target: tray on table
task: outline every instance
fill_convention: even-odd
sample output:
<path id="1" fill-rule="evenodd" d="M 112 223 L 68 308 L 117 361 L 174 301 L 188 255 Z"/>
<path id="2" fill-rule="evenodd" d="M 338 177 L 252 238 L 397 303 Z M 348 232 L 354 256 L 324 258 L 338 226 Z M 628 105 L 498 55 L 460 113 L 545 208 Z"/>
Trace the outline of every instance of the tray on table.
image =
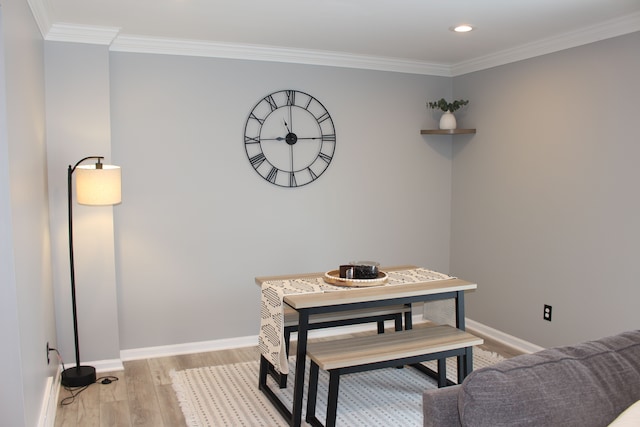
<path id="1" fill-rule="evenodd" d="M 368 287 L 384 285 L 388 280 L 388 274 L 380 270 L 377 278 L 369 279 L 364 279 L 342 278 L 339 274 L 339 270 L 332 270 L 325 273 L 322 279 L 327 283 L 338 286 L 353 287 Z"/>

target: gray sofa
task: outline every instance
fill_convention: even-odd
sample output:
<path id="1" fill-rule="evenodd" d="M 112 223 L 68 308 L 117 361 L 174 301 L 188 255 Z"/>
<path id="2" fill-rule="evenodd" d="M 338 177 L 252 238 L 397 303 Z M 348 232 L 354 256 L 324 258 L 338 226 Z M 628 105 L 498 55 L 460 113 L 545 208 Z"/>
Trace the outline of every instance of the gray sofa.
<path id="1" fill-rule="evenodd" d="M 606 426 L 613 421 L 630 406 L 640 399 L 640 329 L 576 345 L 548 349 L 536 353 L 518 356 L 489 367 L 476 370 L 469 375 L 461 385 L 426 391 L 423 396 L 424 426 L 485 426 L 490 427 L 511 426 Z"/>

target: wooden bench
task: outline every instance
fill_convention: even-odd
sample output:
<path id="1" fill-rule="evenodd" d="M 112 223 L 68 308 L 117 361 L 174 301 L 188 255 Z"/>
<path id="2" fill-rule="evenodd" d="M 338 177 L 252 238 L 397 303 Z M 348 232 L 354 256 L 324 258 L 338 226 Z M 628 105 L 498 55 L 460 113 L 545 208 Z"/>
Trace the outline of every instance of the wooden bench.
<path id="1" fill-rule="evenodd" d="M 438 359 L 438 387 L 446 386 L 446 358 L 456 356 L 471 359 L 471 346 L 483 344 L 482 339 L 448 325 L 439 325 L 379 335 L 371 335 L 308 343 L 307 354 L 311 360 L 306 421 L 315 426 L 323 426 L 315 414 L 319 368 L 329 372 L 329 384 L 326 427 L 335 427 L 340 375 L 408 364 L 417 364 L 424 361 Z"/>
<path id="2" fill-rule="evenodd" d="M 385 320 L 394 320 L 395 331 L 401 331 L 403 328 L 403 315 L 404 317 L 404 329 L 412 329 L 412 310 L 410 305 L 394 305 L 386 307 L 362 309 L 311 315 L 309 319 L 309 329 L 316 329 L 375 322 L 377 323 L 377 330 L 379 334 L 384 333 L 385 328 L 384 323 Z M 298 312 L 284 303 L 284 337 L 287 354 L 289 353 L 290 341 L 291 332 L 296 332 L 298 328 Z M 271 365 L 269 371 L 276 381 L 280 388 L 286 388 L 287 380 L 287 375 L 278 373 Z"/>

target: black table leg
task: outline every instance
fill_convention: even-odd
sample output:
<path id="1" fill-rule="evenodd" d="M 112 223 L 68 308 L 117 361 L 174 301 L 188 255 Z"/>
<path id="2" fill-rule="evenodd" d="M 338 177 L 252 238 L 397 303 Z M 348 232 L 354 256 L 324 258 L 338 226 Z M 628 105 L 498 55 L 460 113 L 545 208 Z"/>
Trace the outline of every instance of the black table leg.
<path id="1" fill-rule="evenodd" d="M 457 291 L 456 294 L 455 301 L 456 323 L 456 328 L 465 331 L 465 324 L 464 291 Z"/>
<path id="2" fill-rule="evenodd" d="M 467 347 L 465 354 L 457 357 L 458 384 L 461 384 L 465 377 L 473 371 L 473 360 L 471 347 Z M 465 310 L 464 291 L 457 291 L 455 301 L 456 323 L 456 328 L 464 331 L 466 329 L 465 320 Z"/>
<path id="3" fill-rule="evenodd" d="M 295 372 L 295 377 L 291 426 L 294 427 L 298 427 L 301 425 L 303 401 L 305 370 L 308 331 L 309 323 L 309 315 L 308 310 L 299 310 L 297 350 L 297 354 Z"/>

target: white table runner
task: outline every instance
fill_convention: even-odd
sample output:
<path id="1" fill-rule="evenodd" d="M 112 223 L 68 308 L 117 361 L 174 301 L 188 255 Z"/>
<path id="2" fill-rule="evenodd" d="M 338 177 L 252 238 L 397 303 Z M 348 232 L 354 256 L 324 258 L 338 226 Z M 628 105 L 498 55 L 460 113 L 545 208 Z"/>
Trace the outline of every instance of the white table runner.
<path id="1" fill-rule="evenodd" d="M 285 295 L 295 293 L 321 293 L 331 291 L 360 289 L 356 288 L 330 285 L 323 281 L 322 275 L 317 277 L 266 281 L 262 283 L 261 292 L 261 326 L 259 334 L 259 351 L 275 368 L 279 373 L 288 374 L 288 366 L 284 338 L 284 324 L 283 299 Z M 388 282 L 384 286 L 390 286 L 414 283 L 451 279 L 452 277 L 445 274 L 422 268 L 386 272 L 388 276 Z"/>

